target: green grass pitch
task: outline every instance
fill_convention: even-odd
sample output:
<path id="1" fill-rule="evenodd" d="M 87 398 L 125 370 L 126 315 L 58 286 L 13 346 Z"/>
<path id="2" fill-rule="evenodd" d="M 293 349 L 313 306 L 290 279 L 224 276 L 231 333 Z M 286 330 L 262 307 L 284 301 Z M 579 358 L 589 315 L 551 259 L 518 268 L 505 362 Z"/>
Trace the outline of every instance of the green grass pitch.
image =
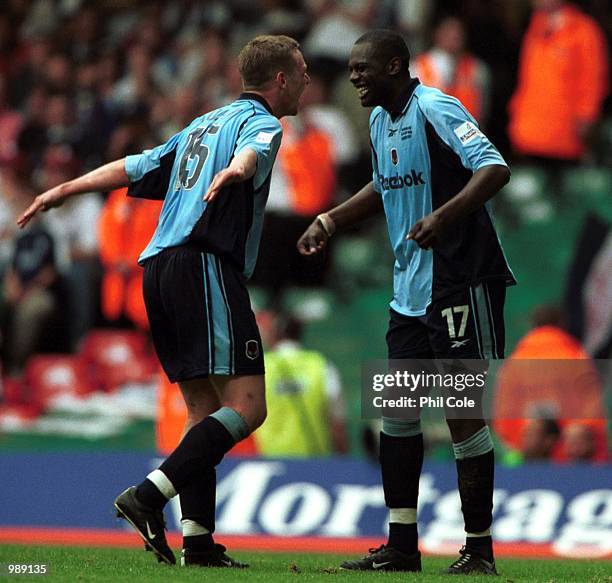
<path id="1" fill-rule="evenodd" d="M 0 575 L 0 581 L 37 580 L 43 582 L 124 582 L 128 583 L 149 582 L 211 582 L 298 583 L 310 581 L 369 583 L 380 582 L 421 581 L 425 583 L 452 580 L 456 577 L 439 575 L 439 571 L 450 564 L 452 559 L 442 557 L 423 557 L 423 573 L 363 573 L 339 571 L 336 567 L 345 556 L 322 554 L 253 553 L 241 552 L 232 553 L 237 559 L 249 562 L 252 566 L 247 570 L 184 568 L 158 565 L 152 555 L 135 549 L 2 545 L 0 549 L 0 561 L 3 571 Z M 496 562 L 501 577 L 493 579 L 499 583 L 538 582 L 552 583 L 557 581 L 612 583 L 612 561 L 582 561 L 543 559 L 501 559 Z M 49 564 L 49 574 L 39 576 L 5 576 L 8 563 L 35 564 Z M 460 581 L 483 580 L 482 576 L 460 577 Z"/>

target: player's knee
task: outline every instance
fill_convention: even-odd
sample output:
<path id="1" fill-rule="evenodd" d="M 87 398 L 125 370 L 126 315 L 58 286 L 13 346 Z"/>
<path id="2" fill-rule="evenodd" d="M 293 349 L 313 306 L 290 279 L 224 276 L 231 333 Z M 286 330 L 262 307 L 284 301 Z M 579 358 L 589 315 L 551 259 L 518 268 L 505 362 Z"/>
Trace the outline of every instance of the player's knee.
<path id="1" fill-rule="evenodd" d="M 225 402 L 224 406 L 232 409 L 238 413 L 245 421 L 249 429 L 249 433 L 255 431 L 258 427 L 262 425 L 266 418 L 267 412 L 265 402 L 258 403 L 241 401 L 243 402 Z"/>

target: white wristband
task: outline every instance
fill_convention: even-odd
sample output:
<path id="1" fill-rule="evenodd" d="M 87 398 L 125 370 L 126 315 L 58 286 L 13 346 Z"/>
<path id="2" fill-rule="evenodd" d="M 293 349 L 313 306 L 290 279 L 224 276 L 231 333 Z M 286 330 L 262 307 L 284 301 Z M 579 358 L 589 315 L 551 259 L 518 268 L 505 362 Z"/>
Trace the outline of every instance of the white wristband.
<path id="1" fill-rule="evenodd" d="M 336 227 L 335 223 L 328 213 L 322 213 L 317 216 L 317 220 L 319 221 L 322 226 L 328 237 L 331 237 L 335 233 Z"/>

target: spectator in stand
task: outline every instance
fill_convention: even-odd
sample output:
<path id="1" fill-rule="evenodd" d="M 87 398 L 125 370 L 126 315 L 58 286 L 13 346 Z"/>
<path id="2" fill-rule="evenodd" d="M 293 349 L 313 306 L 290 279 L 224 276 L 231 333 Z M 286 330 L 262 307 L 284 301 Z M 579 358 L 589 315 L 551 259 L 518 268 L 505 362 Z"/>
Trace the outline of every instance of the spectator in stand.
<path id="1" fill-rule="evenodd" d="M 466 31 L 463 23 L 457 16 L 444 16 L 434 29 L 434 44 L 430 50 L 416 57 L 411 65 L 413 75 L 418 78 L 423 84 L 435 87 L 459 99 L 481 126 L 485 126 L 490 104 L 490 72 L 488 66 L 481 60 L 469 53 L 466 49 Z"/>
<path id="2" fill-rule="evenodd" d="M 74 89 L 74 81 L 73 77 L 74 71 L 73 67 L 67 56 L 60 52 L 55 52 L 50 55 L 46 61 L 43 73 L 43 82 L 50 94 L 62 94 L 66 95 Z"/>
<path id="3" fill-rule="evenodd" d="M 111 96 L 114 108 L 119 114 L 148 106 L 153 95 L 159 93 L 159 86 L 154 78 L 152 66 L 153 62 L 151 55 L 143 45 L 136 44 L 127 51 L 127 69 L 124 75 L 116 83 Z"/>
<path id="4" fill-rule="evenodd" d="M 526 421 L 522 434 L 522 439 L 521 450 L 522 456 L 525 461 L 537 461 L 552 460 L 554 449 L 559 447 L 560 431 L 559 424 L 553 419 L 535 417 Z"/>
<path id="5" fill-rule="evenodd" d="M 23 123 L 17 138 L 17 146 L 19 153 L 25 157 L 29 166 L 32 171 L 36 169 L 42 162 L 43 153 L 48 143 L 47 128 L 47 116 L 48 96 L 46 90 L 42 85 L 35 86 L 28 96 L 24 109 L 25 110 Z"/>
<path id="6" fill-rule="evenodd" d="M 121 188 L 111 192 L 106 200 L 98 221 L 98 238 L 100 242 L 99 252 L 104 271 L 101 292 L 101 306 L 104 317 L 110 321 L 115 321 L 124 316 L 142 330 L 149 328 L 142 292 L 143 269 L 137 263 L 140 253 L 150 240 L 155 230 L 162 205 L 161 201 L 132 198 L 126 196 L 127 188 Z"/>
<path id="7" fill-rule="evenodd" d="M 284 290 L 290 285 L 320 286 L 324 284 L 330 262 L 330 253 L 314 258 L 300 256 L 294 243 L 317 215 L 333 203 L 336 193 L 337 176 L 335 140 L 327 131 L 318 127 L 315 117 L 306 110 L 295 118 L 281 120 L 283 131 L 283 141 L 279 150 L 277 163 L 272 171 L 270 194 L 267 205 L 258 262 L 252 282 L 263 287 L 270 293 L 270 306 L 281 308 Z"/>
<path id="8" fill-rule="evenodd" d="M 183 86 L 175 89 L 174 93 L 160 96 L 156 98 L 152 109 L 150 118 L 154 127 L 158 128 L 161 139 L 168 139 L 179 131 L 188 124 L 190 120 L 194 119 L 199 111 L 206 109 L 202 101 L 200 96 L 193 86 Z"/>
<path id="9" fill-rule="evenodd" d="M 0 161 L 6 161 L 17 154 L 17 139 L 23 124 L 23 116 L 19 111 L 12 108 L 8 102 L 6 78 L 0 75 Z"/>
<path id="10" fill-rule="evenodd" d="M 42 223 L 53 238 L 56 249 L 57 268 L 63 277 L 68 287 L 68 301 L 62 304 L 68 308 L 69 335 L 71 349 L 75 349 L 79 341 L 92 326 L 95 319 L 99 281 L 98 239 L 95 227 L 102 207 L 101 196 L 97 193 L 90 193 L 83 196 L 70 199 L 54 213 L 48 213 L 42 217 Z M 69 145 L 53 145 L 46 148 L 39 187 L 43 191 L 76 177 L 81 169 L 81 163 Z"/>
<path id="11" fill-rule="evenodd" d="M 584 423 L 576 422 L 568 425 L 564 428 L 562 436 L 562 455 L 565 460 L 569 462 L 587 462 L 596 460 L 597 452 L 597 438 L 593 428 Z"/>
<path id="12" fill-rule="evenodd" d="M 73 96 L 75 115 L 77 122 L 82 129 L 78 154 L 83 162 L 84 168 L 96 167 L 103 161 L 104 150 L 110 136 L 113 126 L 113 120 L 110 109 L 104 101 L 100 76 L 101 68 L 96 60 L 82 62 L 75 70 L 75 82 Z"/>
<path id="13" fill-rule="evenodd" d="M 323 58 L 335 61 L 340 69 L 347 60 L 354 42 L 365 30 L 375 13 L 377 4 L 377 0 L 310 0 L 308 4 L 311 14 L 313 24 L 304 42 L 306 52 L 314 58 Z"/>
<path id="14" fill-rule="evenodd" d="M 16 149 L 12 148 L 4 149 L 0 147 L 0 282 L 11 263 L 14 250 L 14 243 L 19 231 L 14 221 L 14 215 L 32 195 L 32 189 L 30 184 L 31 168 L 28 164 L 25 156 L 20 155 Z"/>
<path id="15" fill-rule="evenodd" d="M 533 0 L 534 11 L 523 41 L 519 67 L 518 84 L 509 106 L 510 121 L 508 130 L 511 143 L 516 153 L 535 163 L 545 164 L 552 170 L 578 163 L 588 155 L 589 136 L 602 111 L 602 104 L 608 92 L 608 57 L 605 37 L 598 23 L 565 0 Z"/>
<path id="16" fill-rule="evenodd" d="M 55 242 L 39 218 L 32 229 L 17 236 L 6 218 L 5 229 L 0 224 L 0 246 L 6 263 L 0 284 L 2 291 L 0 298 L 0 345 L 4 371 L 11 376 L 20 376 L 30 355 L 41 350 L 66 350 L 65 318 L 60 309 L 60 301 L 65 292 L 62 280 L 56 267 Z M 10 160 L 5 160 L 0 171 L 0 207 L 2 211 L 13 212 L 32 201 L 33 192 L 29 179 L 31 172 L 26 160 L 17 156 Z M 11 245 L 8 239 L 2 237 L 2 230 L 8 236 L 13 236 Z"/>
<path id="17" fill-rule="evenodd" d="M 359 154 L 359 148 L 357 139 L 350 121 L 344 111 L 331 103 L 330 89 L 332 80 L 329 73 L 325 72 L 323 66 L 319 72 L 313 63 L 310 74 L 311 80 L 308 90 L 302 97 L 302 113 L 313 125 L 327 134 L 332 141 L 333 155 L 339 174 L 346 174 L 353 171 Z"/>
<path id="18" fill-rule="evenodd" d="M 10 84 L 9 97 L 12 104 L 21 109 L 25 107 L 31 94 L 43 81 L 45 68 L 49 58 L 52 44 L 51 39 L 45 36 L 22 39 L 21 45 L 14 55 L 15 59 L 10 72 Z"/>

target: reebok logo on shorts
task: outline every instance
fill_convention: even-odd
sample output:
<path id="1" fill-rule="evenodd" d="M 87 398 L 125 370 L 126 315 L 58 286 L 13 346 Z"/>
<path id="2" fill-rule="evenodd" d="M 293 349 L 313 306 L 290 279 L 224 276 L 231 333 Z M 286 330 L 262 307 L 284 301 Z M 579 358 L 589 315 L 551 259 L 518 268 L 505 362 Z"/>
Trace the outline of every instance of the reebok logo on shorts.
<path id="1" fill-rule="evenodd" d="M 245 351 L 246 355 L 249 359 L 253 360 L 257 359 L 260 353 L 258 340 L 248 340 L 245 344 Z"/>

